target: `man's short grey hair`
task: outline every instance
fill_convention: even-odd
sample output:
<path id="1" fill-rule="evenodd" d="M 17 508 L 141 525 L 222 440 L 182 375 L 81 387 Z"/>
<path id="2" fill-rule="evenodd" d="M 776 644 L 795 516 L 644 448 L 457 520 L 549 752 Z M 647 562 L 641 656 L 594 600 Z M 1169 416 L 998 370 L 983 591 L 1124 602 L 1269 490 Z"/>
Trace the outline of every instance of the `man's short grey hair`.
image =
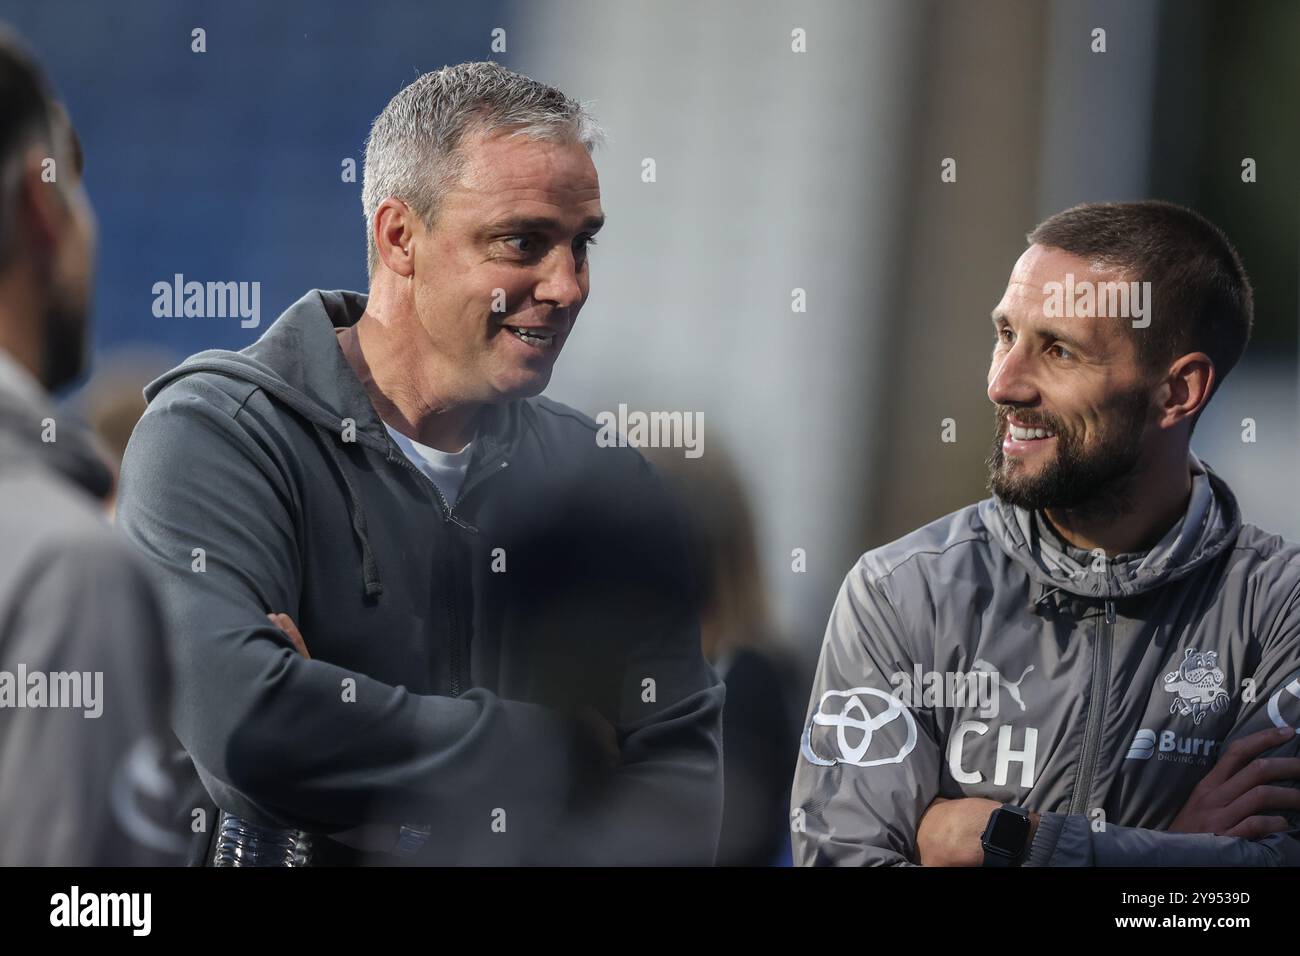
<path id="1" fill-rule="evenodd" d="M 362 201 L 366 225 L 369 275 L 373 278 L 379 262 L 372 224 L 379 205 L 390 196 L 404 200 L 428 227 L 432 227 L 442 194 L 459 180 L 467 161 L 460 148 L 468 133 L 510 131 L 510 135 L 584 145 L 589 153 L 604 140 L 603 132 L 581 104 L 556 89 L 490 61 L 457 64 L 423 75 L 397 93 L 375 120 L 366 142 L 363 176 Z"/>

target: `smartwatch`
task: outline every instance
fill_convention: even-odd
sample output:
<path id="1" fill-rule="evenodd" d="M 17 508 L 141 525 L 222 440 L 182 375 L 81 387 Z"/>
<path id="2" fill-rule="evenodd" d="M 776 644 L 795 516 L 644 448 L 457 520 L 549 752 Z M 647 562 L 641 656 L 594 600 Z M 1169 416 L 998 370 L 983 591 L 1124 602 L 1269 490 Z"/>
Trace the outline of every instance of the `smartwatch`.
<path id="1" fill-rule="evenodd" d="M 981 839 L 984 850 L 984 867 L 1004 867 L 1019 866 L 1029 847 L 1031 827 L 1028 810 L 1005 803 L 992 813 Z"/>

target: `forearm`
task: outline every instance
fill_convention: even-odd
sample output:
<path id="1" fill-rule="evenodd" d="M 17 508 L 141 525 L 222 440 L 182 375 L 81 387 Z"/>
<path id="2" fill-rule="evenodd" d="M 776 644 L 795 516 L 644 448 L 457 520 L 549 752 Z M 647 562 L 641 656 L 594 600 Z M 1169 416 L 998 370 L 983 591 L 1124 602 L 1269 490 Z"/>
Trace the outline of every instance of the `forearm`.
<path id="1" fill-rule="evenodd" d="M 1044 813 L 1031 845 L 1025 866 L 1300 866 L 1300 831 L 1287 831 L 1273 834 L 1260 840 L 1192 833 L 1168 833 L 1156 830 L 1110 825 L 1096 831 L 1086 816 Z"/>
<path id="2" fill-rule="evenodd" d="M 573 724 L 558 713 L 536 705 L 503 700 L 479 688 L 457 698 L 413 694 L 324 662 L 307 660 L 279 646 L 258 647 L 255 639 L 241 647 L 213 651 L 202 679 L 191 670 L 180 703 L 177 733 L 207 777 L 215 799 L 235 804 L 224 808 L 269 818 L 263 821 L 333 831 L 377 821 L 401 823 L 470 814 L 464 825 L 490 825 L 492 810 L 503 807 L 520 829 L 531 819 L 542 825 L 557 817 L 569 795 Z"/>

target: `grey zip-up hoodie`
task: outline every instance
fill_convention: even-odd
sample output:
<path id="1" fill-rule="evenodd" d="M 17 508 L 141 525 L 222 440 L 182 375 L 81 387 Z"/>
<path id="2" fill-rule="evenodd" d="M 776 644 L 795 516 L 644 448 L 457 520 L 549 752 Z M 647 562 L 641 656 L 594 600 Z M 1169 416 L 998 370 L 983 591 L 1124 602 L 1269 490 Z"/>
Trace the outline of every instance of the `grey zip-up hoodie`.
<path id="1" fill-rule="evenodd" d="M 711 863 L 720 828 L 722 687 L 704 659 L 674 516 L 645 460 L 631 448 L 598 448 L 593 421 L 543 398 L 488 408 L 455 508 L 397 449 L 337 344 L 335 329 L 357 322 L 367 299 L 355 293 L 311 291 L 243 352 L 201 352 L 147 387 L 149 408 L 131 438 L 122 470 L 118 523 L 151 563 L 170 615 L 178 678 L 178 733 L 216 805 L 248 820 L 339 835 L 327 843 L 331 862 L 388 862 L 399 823 L 431 827 L 419 863 Z M 590 767 L 571 711 L 593 705 L 618 730 L 622 759 L 612 777 Z M 301 658 L 265 614 L 289 613 L 302 632 L 312 659 Z M 341 845 L 364 826 L 375 855 L 349 857 Z"/>
<path id="2" fill-rule="evenodd" d="M 1043 814 L 1025 865 L 1300 865 L 1300 814 L 1282 813 L 1296 828 L 1257 840 L 1164 832 L 1225 747 L 1234 740 L 1267 727 L 1300 726 L 1300 548 L 1241 521 L 1236 500 L 1223 482 L 1192 455 L 1193 491 L 1187 513 L 1150 552 L 1106 558 L 1069 546 L 1037 515 L 991 498 L 953 513 L 862 557 L 846 577 L 830 619 L 807 715 L 792 797 L 792 838 L 796 864 L 905 865 L 917 863 L 916 833 L 921 817 L 935 797 L 981 797 L 1017 805 Z M 1300 739 L 1293 735 L 1265 756 L 1296 756 Z"/>
<path id="3" fill-rule="evenodd" d="M 143 570 L 112 532 L 102 510 L 113 476 L 88 436 L 72 418 L 60 415 L 33 378 L 0 352 L 0 865 L 121 866 L 181 863 L 185 842 L 177 819 L 183 773 L 168 761 L 176 747 L 168 719 L 169 675 L 159 607 Z"/>

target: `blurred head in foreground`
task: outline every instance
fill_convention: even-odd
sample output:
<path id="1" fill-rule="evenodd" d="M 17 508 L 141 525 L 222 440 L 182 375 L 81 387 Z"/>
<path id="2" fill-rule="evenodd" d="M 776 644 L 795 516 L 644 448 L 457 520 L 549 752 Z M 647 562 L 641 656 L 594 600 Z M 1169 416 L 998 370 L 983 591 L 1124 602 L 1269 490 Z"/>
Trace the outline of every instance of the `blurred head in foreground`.
<path id="1" fill-rule="evenodd" d="M 57 389 L 81 375 L 87 359 L 87 319 L 90 309 L 96 228 L 94 217 L 81 184 L 82 158 L 79 144 L 64 109 L 53 100 L 41 70 L 16 37 L 0 27 L 0 348 L 25 367 L 48 391 Z"/>

